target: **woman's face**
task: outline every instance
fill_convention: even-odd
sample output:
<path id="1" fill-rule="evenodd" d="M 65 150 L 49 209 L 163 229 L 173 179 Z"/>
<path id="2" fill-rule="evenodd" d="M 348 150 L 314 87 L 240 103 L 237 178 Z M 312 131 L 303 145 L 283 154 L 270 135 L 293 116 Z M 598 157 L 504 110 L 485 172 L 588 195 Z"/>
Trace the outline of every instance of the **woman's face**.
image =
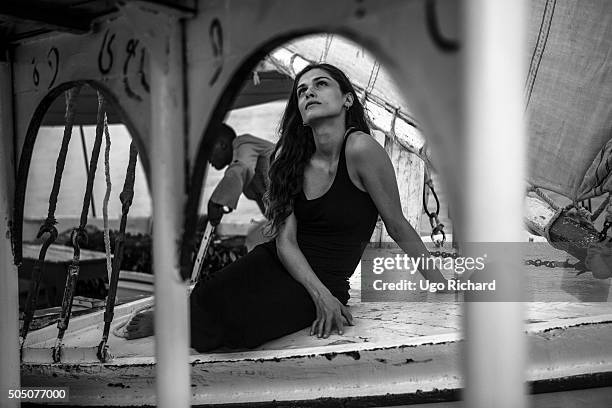
<path id="1" fill-rule="evenodd" d="M 352 98 L 350 94 L 343 94 L 338 83 L 334 80 L 328 72 L 322 69 L 315 68 L 302 75 L 296 88 L 296 94 L 298 105 L 302 120 L 306 124 L 311 124 L 315 121 L 320 119 L 339 116 L 344 112 L 346 108 L 345 104 L 352 103 Z"/>

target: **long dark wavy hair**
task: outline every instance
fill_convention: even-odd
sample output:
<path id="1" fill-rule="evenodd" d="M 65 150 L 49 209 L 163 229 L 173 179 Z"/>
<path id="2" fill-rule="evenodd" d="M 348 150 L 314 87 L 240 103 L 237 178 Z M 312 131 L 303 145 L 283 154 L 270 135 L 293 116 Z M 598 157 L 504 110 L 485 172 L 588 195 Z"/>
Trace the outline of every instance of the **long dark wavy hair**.
<path id="1" fill-rule="evenodd" d="M 364 109 L 351 83 L 345 74 L 335 66 L 325 63 L 309 65 L 296 75 L 288 101 L 279 128 L 280 138 L 271 157 L 271 164 L 269 173 L 270 179 L 269 187 L 264 197 L 268 222 L 264 230 L 267 236 L 275 236 L 284 221 L 293 211 L 294 199 L 302 190 L 304 178 L 304 169 L 314 153 L 316 148 L 311 128 L 303 124 L 303 120 L 298 107 L 297 86 L 301 77 L 307 72 L 313 69 L 321 69 L 327 72 L 339 85 L 342 94 L 353 94 L 353 103 L 346 112 L 345 121 L 346 129 L 352 128 L 369 134 L 370 130 L 366 120 Z"/>

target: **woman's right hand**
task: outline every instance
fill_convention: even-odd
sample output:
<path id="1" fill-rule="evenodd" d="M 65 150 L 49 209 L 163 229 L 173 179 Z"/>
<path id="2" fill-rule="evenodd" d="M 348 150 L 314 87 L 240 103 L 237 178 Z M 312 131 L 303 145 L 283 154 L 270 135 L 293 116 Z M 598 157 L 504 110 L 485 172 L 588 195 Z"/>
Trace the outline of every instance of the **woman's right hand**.
<path id="1" fill-rule="evenodd" d="M 352 315 L 348 307 L 343 304 L 327 290 L 323 290 L 320 295 L 313 298 L 315 304 L 317 316 L 311 327 L 310 336 L 315 334 L 320 338 L 328 338 L 334 327 L 338 329 L 338 334 L 342 335 L 345 322 L 350 326 L 354 325 Z"/>

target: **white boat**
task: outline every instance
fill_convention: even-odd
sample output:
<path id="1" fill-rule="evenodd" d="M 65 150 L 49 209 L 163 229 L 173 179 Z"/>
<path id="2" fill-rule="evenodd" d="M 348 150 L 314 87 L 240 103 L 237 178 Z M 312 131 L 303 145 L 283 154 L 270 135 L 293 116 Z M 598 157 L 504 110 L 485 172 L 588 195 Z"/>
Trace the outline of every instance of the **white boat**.
<path id="1" fill-rule="evenodd" d="M 223 351 L 201 354 L 192 349 L 189 358 L 191 374 L 191 404 L 233 404 L 280 403 L 311 406 L 317 404 L 391 405 L 453 401 L 459 398 L 465 379 L 462 373 L 464 340 L 462 303 L 455 302 L 455 294 L 434 294 L 421 291 L 403 302 L 361 302 L 360 278 L 358 270 L 351 280 L 351 310 L 357 325 L 346 328 L 344 336 L 333 334 L 327 339 L 311 337 L 306 329 L 265 344 L 255 350 Z M 109 340 L 111 360 L 101 364 L 96 354 L 103 325 L 102 310 L 93 314 L 74 318 L 63 343 L 61 363 L 53 363 L 52 351 L 57 333 L 55 325 L 30 333 L 22 358 L 22 385 L 28 387 L 68 386 L 70 390 L 70 404 L 81 406 L 133 406 L 154 405 L 156 401 L 152 388 L 155 378 L 154 337 L 128 341 L 113 334 Z M 611 382 L 612 360 L 608 339 L 612 332 L 612 310 L 606 302 L 579 302 L 584 286 L 573 295 L 558 288 L 552 292 L 547 285 L 567 285 L 576 275 L 569 270 L 555 270 L 554 276 L 532 267 L 535 291 L 550 296 L 564 292 L 563 301 L 528 303 L 525 326 L 530 350 L 530 363 L 525 379 L 535 391 L 548 392 L 603 386 Z M 133 312 L 153 303 L 152 297 L 116 307 L 113 332 L 128 320 Z M 545 255 L 558 259 L 564 256 L 563 252 L 550 249 Z M 610 292 L 609 281 L 605 286 L 607 296 Z M 582 287 L 578 278 L 576 288 Z"/>
<path id="2" fill-rule="evenodd" d="M 113 101 L 116 114 L 133 136 L 159 212 L 153 227 L 155 265 L 156 309 L 164 322 L 154 338 L 125 341 L 120 328 L 134 312 L 153 303 L 150 297 L 117 306 L 107 345 L 109 355 L 101 361 L 98 350 L 104 324 L 102 311 L 73 317 L 58 349 L 56 326 L 30 331 L 19 354 L 12 319 L 2 315 L 3 344 L 11 351 L 2 385 L 19 383 L 24 387 L 68 387 L 70 398 L 64 403 L 77 406 L 112 406 L 236 404 L 321 405 L 409 404 L 459 400 L 467 383 L 469 401 L 498 388 L 493 379 L 479 378 L 475 371 L 507 362 L 510 350 L 518 350 L 517 363 L 504 366 L 506 372 L 515 373 L 538 393 L 604 387 L 612 385 L 612 309 L 609 305 L 610 279 L 598 280 L 567 267 L 545 269 L 533 263 L 524 269 L 530 297 L 522 316 L 517 291 L 512 292 L 514 302 L 485 306 L 500 313 L 493 318 L 476 318 L 479 305 L 463 306 L 460 293 L 415 292 L 401 302 L 361 302 L 360 269 L 352 276 L 351 305 L 357 324 L 342 335 L 317 340 L 303 331 L 269 342 L 254 350 L 197 353 L 187 345 L 185 270 L 191 266 L 179 254 L 178 240 L 187 248 L 199 205 L 210 124 L 222 119 L 228 108 L 276 99 L 291 75 L 308 61 L 326 60 L 343 67 L 356 82 L 384 143 L 401 172 L 400 188 L 407 217 L 420 217 L 423 163 L 415 155 L 433 162 L 445 183 L 449 201 L 461 210 L 458 221 L 467 218 L 469 198 L 462 192 L 465 156 L 458 153 L 469 138 L 452 138 L 460 125 L 460 42 L 455 40 L 459 13 L 454 5 L 426 1 L 373 3 L 316 0 L 263 3 L 189 1 L 77 4 L 67 9 L 50 5 L 48 16 L 18 7 L 0 10 L 9 23 L 3 35 L 14 47 L 8 64 L 3 63 L 1 112 L 2 136 L 0 152 L 15 151 L 16 158 L 8 174 L 17 174 L 18 187 L 12 190 L 10 175 L 2 178 L 2 212 L 23 215 L 24 175 L 27 179 L 33 145 L 45 111 L 74 84 L 87 84 Z M 609 69 L 610 63 L 600 52 L 610 41 L 609 3 L 593 1 L 575 16 L 570 12 L 576 4 L 541 0 L 532 3 L 529 25 L 530 76 L 526 88 L 532 131 L 529 140 L 530 161 L 556 154 L 554 141 L 561 135 L 562 160 L 577 151 L 571 174 L 563 171 L 566 164 L 547 159 L 546 166 L 530 169 L 529 182 L 577 201 L 589 197 L 576 178 L 585 173 L 597 151 L 610 158 L 604 142 L 610 131 L 609 71 L 599 70 L 567 90 L 567 99 L 554 99 L 555 113 L 589 116 L 583 143 L 573 145 L 570 132 L 560 133 L 544 107 L 558 80 L 553 68 L 584 53 Z M 378 62 L 336 34 L 292 42 L 276 50 L 283 40 L 325 28 L 346 34 L 376 51 L 377 58 L 389 67 L 390 77 L 383 73 Z M 12 273 L 21 262 L 22 224 L 10 230 L 14 254 L 2 246 L 3 264 Z M 528 257 L 561 264 L 567 255 L 544 243 Z M 482 205 L 494 215 L 512 197 L 486 190 L 489 200 Z M 505 404 L 521 400 L 521 388 L 504 377 L 498 387 L 508 387 Z M 591 44 L 589 34 L 601 36 L 591 50 L 572 48 L 568 55 L 564 32 L 579 44 Z M 503 214 L 509 219 L 495 219 L 512 243 L 516 214 Z M 607 91 L 581 100 L 580 110 L 571 101 L 586 88 Z M 16 296 L 6 289 L 2 308 L 15 311 Z M 481 349 L 481 359 L 471 346 L 484 338 L 498 342 Z M 432 138 L 433 158 L 424 152 L 422 131 Z M 509 192 L 517 179 L 508 174 L 499 191 Z M 469 234 L 465 219 L 457 231 L 466 239 L 488 235 Z M 7 105 L 14 112 L 15 128 L 5 125 Z M 597 191 L 609 191 L 611 176 L 607 173 Z M 254 94 L 240 93 L 237 84 L 248 84 Z M 572 79 L 582 73 L 582 65 L 568 71 Z M 494 229 L 491 219 L 480 220 L 484 229 Z M 5 287 L 17 292 L 9 273 Z M 518 346 L 526 332 L 528 352 Z M 511 119 L 505 128 L 522 131 Z M 192 188 L 185 192 L 185 168 Z M 167 135 L 184 135 L 181 144 Z M 265 64 L 257 68 L 259 60 L 269 53 Z M 505 174 L 491 166 L 490 175 Z M 414 96 L 407 105 L 400 95 Z M 380 249 L 393 257 L 394 248 Z M 499 330 L 500 322 L 513 330 Z M 382 229 L 376 241 L 385 241 Z M 388 80 L 395 77 L 398 90 Z"/>

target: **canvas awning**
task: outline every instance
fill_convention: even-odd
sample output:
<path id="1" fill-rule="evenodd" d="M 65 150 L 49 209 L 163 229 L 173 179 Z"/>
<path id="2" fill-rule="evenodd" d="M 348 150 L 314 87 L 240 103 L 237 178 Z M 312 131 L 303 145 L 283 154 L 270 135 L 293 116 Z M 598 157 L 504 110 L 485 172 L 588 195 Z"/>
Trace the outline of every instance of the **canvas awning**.
<path id="1" fill-rule="evenodd" d="M 530 2 L 528 73 L 525 89 L 529 132 L 528 147 L 529 181 L 532 185 L 554 191 L 573 200 L 582 200 L 592 193 L 595 187 L 599 187 L 599 193 L 612 190 L 612 147 L 605 150 L 604 146 L 612 137 L 612 3 L 608 0 L 568 1 L 541 0 Z M 586 175 L 588 166 L 595 167 Z"/>

